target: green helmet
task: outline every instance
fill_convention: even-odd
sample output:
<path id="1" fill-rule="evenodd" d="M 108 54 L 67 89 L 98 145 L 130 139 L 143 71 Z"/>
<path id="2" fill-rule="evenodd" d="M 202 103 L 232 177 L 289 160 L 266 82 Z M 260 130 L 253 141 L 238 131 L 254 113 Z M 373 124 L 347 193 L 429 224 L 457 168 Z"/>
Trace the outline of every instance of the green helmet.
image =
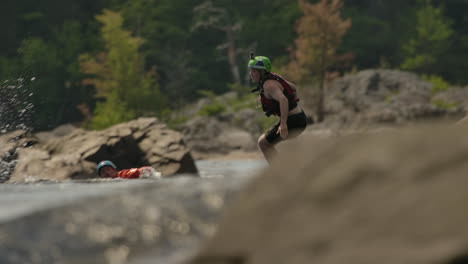
<path id="1" fill-rule="evenodd" d="M 259 56 L 253 57 L 252 55 L 252 57 L 248 64 L 248 68 L 261 69 L 265 70 L 268 72 L 272 71 L 271 70 L 271 64 L 270 59 L 264 56 Z"/>

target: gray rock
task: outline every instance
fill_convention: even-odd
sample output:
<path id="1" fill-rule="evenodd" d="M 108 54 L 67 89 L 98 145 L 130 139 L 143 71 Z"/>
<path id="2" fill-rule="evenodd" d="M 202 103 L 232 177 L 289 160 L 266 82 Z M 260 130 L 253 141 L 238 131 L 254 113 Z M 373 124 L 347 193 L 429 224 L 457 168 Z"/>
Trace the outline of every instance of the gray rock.
<path id="1" fill-rule="evenodd" d="M 329 264 L 346 263 L 352 264 L 375 263 L 389 264 L 400 263 L 464 263 L 466 259 L 467 229 L 468 214 L 466 209 L 468 174 L 468 126 L 458 126 L 442 124 L 364 134 L 355 134 L 329 140 L 322 138 L 306 137 L 299 141 L 292 141 L 268 171 L 255 180 L 227 211 L 215 235 L 198 255 L 188 263 L 194 264 L 233 263 L 279 264 L 284 263 L 304 264 L 313 263 Z"/>
<path id="2" fill-rule="evenodd" d="M 22 148 L 28 148 L 32 146 L 38 142 L 38 139 L 25 130 L 16 130 L 6 134 L 0 135 L 0 183 L 7 181 L 11 176 L 17 164 L 18 150 Z"/>
<path id="3" fill-rule="evenodd" d="M 111 160 L 121 169 L 148 165 L 153 167 L 165 176 L 169 176 L 181 173 L 197 174 L 197 170 L 189 149 L 185 144 L 180 133 L 169 129 L 155 118 L 141 118 L 130 122 L 117 125 L 102 131 L 87 131 L 80 129 L 69 131 L 60 136 L 55 132 L 41 135 L 42 141 L 33 148 L 18 151 L 18 163 L 10 181 L 18 182 L 30 180 L 38 180 L 49 179 L 58 180 L 96 177 L 95 166 L 100 160 Z"/>
<path id="4" fill-rule="evenodd" d="M 59 137 L 64 136 L 73 132 L 77 129 L 76 127 L 70 124 L 64 124 L 50 131 L 46 131 L 37 133 L 35 133 L 35 135 L 39 140 L 43 141 L 55 138 L 55 137 Z"/>
<path id="5" fill-rule="evenodd" d="M 459 117 L 464 113 L 465 104 L 459 101 L 466 101 L 468 94 L 456 89 L 450 89 L 446 93 L 432 93 L 432 84 L 419 78 L 416 74 L 394 70 L 366 70 L 356 74 L 343 77 L 332 83 L 326 92 L 325 107 L 326 113 L 325 126 L 334 128 L 357 127 L 369 125 L 392 124 L 401 124 L 411 121 L 433 119 L 451 115 Z M 458 101 L 454 99 L 458 96 Z"/>
<path id="6" fill-rule="evenodd" d="M 197 117 L 189 121 L 183 126 L 181 131 L 184 135 L 184 139 L 187 144 L 194 152 L 203 153 L 214 153 L 225 154 L 231 151 L 238 150 L 247 150 L 247 151 L 256 149 L 256 144 L 252 134 L 247 131 L 242 129 L 237 126 L 233 125 L 235 115 L 229 114 L 218 117 Z"/>

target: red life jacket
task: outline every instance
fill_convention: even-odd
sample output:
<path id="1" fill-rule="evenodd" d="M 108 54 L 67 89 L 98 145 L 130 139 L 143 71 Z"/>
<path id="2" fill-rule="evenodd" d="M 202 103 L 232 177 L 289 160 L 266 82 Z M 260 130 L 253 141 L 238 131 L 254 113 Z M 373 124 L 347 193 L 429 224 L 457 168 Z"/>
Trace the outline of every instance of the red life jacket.
<path id="1" fill-rule="evenodd" d="M 118 172 L 117 177 L 120 178 L 125 178 L 130 179 L 139 178 L 141 174 L 142 170 L 150 169 L 152 168 L 147 166 L 139 168 L 125 169 Z"/>
<path id="2" fill-rule="evenodd" d="M 296 89 L 292 87 L 285 81 L 283 77 L 275 73 L 268 73 L 265 79 L 259 83 L 256 89 L 252 90 L 254 92 L 259 91 L 261 105 L 264 112 L 266 116 L 274 115 L 279 116 L 281 115 L 280 109 L 279 102 L 273 99 L 269 99 L 265 97 L 263 85 L 268 80 L 276 80 L 282 85 L 283 89 L 283 93 L 288 100 L 288 109 L 291 110 L 297 107 L 299 99 L 296 93 Z"/>

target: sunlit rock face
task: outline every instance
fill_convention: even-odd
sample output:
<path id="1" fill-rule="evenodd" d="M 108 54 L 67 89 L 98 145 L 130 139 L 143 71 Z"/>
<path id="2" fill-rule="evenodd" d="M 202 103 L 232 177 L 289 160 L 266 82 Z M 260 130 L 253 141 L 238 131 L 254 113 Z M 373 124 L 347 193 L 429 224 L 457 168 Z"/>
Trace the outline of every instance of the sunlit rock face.
<path id="1" fill-rule="evenodd" d="M 325 101 L 325 110 L 326 114 L 323 126 L 331 128 L 353 128 L 371 125 L 400 124 L 416 121 L 446 118 L 458 119 L 465 114 L 467 109 L 468 90 L 458 87 L 452 87 L 445 91 L 435 92 L 432 84 L 422 79 L 417 74 L 395 70 L 366 70 L 353 74 L 349 74 L 330 83 L 327 87 Z"/>
<path id="2" fill-rule="evenodd" d="M 8 180 L 13 172 L 17 164 L 18 153 L 21 149 L 30 147 L 37 143 L 38 139 L 34 136 L 28 132 L 24 130 L 17 130 L 6 134 L 0 135 L 0 182 L 2 183 Z"/>
<path id="3" fill-rule="evenodd" d="M 100 160 L 111 160 L 121 169 L 148 165 L 153 167 L 165 176 L 169 176 L 182 173 L 197 175 L 197 170 L 192 157 L 182 138 L 181 134 L 168 128 L 155 118 L 141 118 L 130 122 L 117 125 L 102 131 L 88 131 L 68 126 L 58 128 L 53 131 L 39 133 L 35 135 L 38 141 L 34 146 L 27 148 L 20 148 L 16 150 L 17 160 L 16 166 L 10 181 L 17 182 L 43 180 L 58 180 L 96 177 L 95 167 Z"/>
<path id="4" fill-rule="evenodd" d="M 468 127 L 441 124 L 367 134 L 355 134 L 341 137 L 319 138 L 305 136 L 284 146 L 283 151 L 271 168 L 253 182 L 226 213 L 215 236 L 196 257 L 187 263 L 196 264 L 227 263 L 248 263 L 263 264 L 282 263 L 307 264 L 312 263 L 331 264 L 346 263 L 350 264 L 377 263 L 391 264 L 398 263 L 466 263 L 468 235 L 466 202 L 468 198 Z"/>

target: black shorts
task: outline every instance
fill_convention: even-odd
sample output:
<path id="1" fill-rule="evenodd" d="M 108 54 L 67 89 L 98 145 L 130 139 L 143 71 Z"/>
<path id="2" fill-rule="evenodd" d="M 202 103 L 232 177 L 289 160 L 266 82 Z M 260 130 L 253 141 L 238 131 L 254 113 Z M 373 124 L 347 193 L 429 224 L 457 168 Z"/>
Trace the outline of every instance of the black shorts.
<path id="1" fill-rule="evenodd" d="M 302 133 L 305 129 L 307 125 L 307 118 L 304 112 L 302 110 L 301 113 L 295 114 L 288 116 L 287 122 L 288 130 L 288 135 L 287 139 L 296 137 Z M 277 133 L 280 124 L 279 120 L 274 126 L 265 132 L 265 137 L 267 141 L 271 144 L 275 144 L 278 143 L 283 140 L 281 137 L 279 133 Z"/>

